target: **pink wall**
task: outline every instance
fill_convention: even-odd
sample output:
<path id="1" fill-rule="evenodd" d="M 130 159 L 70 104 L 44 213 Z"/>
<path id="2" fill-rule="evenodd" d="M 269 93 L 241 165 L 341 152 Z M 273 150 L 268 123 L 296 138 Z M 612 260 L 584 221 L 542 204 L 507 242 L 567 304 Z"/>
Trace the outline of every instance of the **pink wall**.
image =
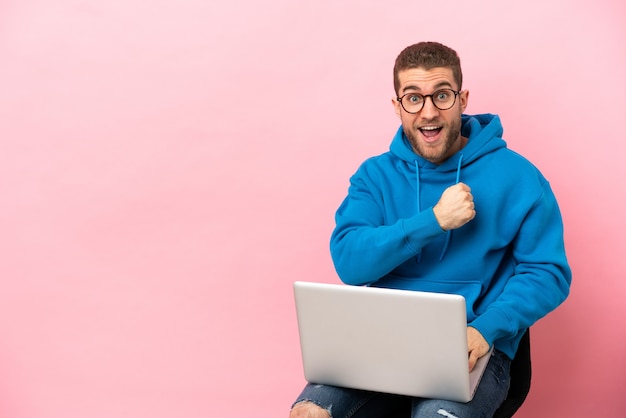
<path id="1" fill-rule="evenodd" d="M 519 417 L 566 417 L 615 416 L 623 415 L 626 362 L 625 296 L 624 143 L 625 6 L 620 1 L 438 2 L 321 1 L 309 2 L 236 0 L 232 2 L 112 0 L 4 0 L 0 5 L 0 383 L 0 417 L 31 418 L 284 416 L 303 383 L 291 290 L 295 279 L 337 282 L 327 250 L 335 210 L 346 190 L 348 177 L 365 157 L 385 151 L 398 122 L 390 105 L 392 60 L 405 45 L 421 40 L 439 40 L 457 49 L 463 60 L 470 113 L 501 113 L 509 146 L 530 157 L 549 177 L 563 209 L 568 249 L 575 280 L 568 302 L 533 328 L 534 387 Z M 346 98 L 357 96 L 358 107 Z"/>

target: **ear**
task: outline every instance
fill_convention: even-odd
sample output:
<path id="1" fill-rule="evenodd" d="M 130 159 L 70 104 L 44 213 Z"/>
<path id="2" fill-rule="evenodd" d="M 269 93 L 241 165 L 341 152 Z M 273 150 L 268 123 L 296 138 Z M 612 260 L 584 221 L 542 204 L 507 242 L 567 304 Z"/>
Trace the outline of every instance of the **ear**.
<path id="1" fill-rule="evenodd" d="M 401 117 L 401 111 L 402 113 L 401 105 L 395 97 L 392 97 L 391 100 L 392 104 L 394 107 L 395 112 L 400 119 Z"/>
<path id="2" fill-rule="evenodd" d="M 463 114 L 468 104 L 469 92 L 469 90 L 464 90 L 459 93 L 459 97 L 461 106 L 461 110 Z"/>

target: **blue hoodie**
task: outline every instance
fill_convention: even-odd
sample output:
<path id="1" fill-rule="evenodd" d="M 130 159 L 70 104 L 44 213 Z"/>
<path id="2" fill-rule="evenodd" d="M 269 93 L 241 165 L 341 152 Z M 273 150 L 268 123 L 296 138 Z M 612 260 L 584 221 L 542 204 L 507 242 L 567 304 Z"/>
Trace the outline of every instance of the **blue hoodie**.
<path id="1" fill-rule="evenodd" d="M 440 165 L 433 164 L 415 153 L 400 127 L 394 137 L 388 152 L 365 161 L 351 179 L 348 195 L 336 212 L 336 226 L 331 238 L 331 255 L 340 278 L 347 284 L 460 294 L 466 298 L 468 324 L 477 329 L 489 343 L 513 358 L 525 330 L 564 301 L 569 292 L 571 273 L 564 250 L 562 218 L 554 195 L 546 179 L 528 160 L 508 149 L 502 137 L 503 129 L 498 115 L 462 115 L 462 135 L 468 138 L 467 145 Z M 432 210 L 445 189 L 459 181 L 469 185 L 474 198 L 476 217 L 464 226 L 447 232 L 441 229 Z"/>

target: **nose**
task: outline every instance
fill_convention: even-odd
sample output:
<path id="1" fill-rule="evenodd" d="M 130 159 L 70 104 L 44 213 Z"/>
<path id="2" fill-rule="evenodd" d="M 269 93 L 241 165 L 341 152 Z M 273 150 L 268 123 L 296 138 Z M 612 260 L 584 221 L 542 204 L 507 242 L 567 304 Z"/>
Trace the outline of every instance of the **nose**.
<path id="1" fill-rule="evenodd" d="M 439 110 L 434 104 L 432 96 L 431 97 L 430 95 L 425 97 L 423 107 L 420 112 L 420 115 L 425 118 L 428 119 L 434 116 L 438 116 Z"/>

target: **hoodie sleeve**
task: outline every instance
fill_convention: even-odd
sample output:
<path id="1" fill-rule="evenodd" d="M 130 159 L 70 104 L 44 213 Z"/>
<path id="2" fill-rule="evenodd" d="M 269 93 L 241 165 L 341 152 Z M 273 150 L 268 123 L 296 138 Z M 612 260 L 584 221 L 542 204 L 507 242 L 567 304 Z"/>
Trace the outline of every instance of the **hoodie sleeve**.
<path id="1" fill-rule="evenodd" d="M 528 328 L 563 302 L 568 297 L 571 281 L 571 271 L 566 258 L 563 237 L 563 223 L 556 199 L 547 181 L 544 180 L 541 198 L 536 201 L 527 214 L 513 243 L 512 250 L 516 265 L 513 276 L 508 280 L 502 292 L 483 314 L 476 318 L 470 325 L 480 331 L 490 345 L 499 339 L 515 337 L 520 331 Z"/>
<path id="2" fill-rule="evenodd" d="M 385 198 L 380 190 L 363 171 L 359 170 L 352 178 L 348 194 L 336 213 L 336 227 L 331 237 L 330 248 L 336 271 L 344 283 L 354 285 L 367 285 L 375 282 L 412 257 L 417 256 L 424 245 L 434 238 L 445 233 L 439 225 L 431 208 L 407 218 L 401 218 L 391 224 L 386 224 L 384 209 Z"/>

